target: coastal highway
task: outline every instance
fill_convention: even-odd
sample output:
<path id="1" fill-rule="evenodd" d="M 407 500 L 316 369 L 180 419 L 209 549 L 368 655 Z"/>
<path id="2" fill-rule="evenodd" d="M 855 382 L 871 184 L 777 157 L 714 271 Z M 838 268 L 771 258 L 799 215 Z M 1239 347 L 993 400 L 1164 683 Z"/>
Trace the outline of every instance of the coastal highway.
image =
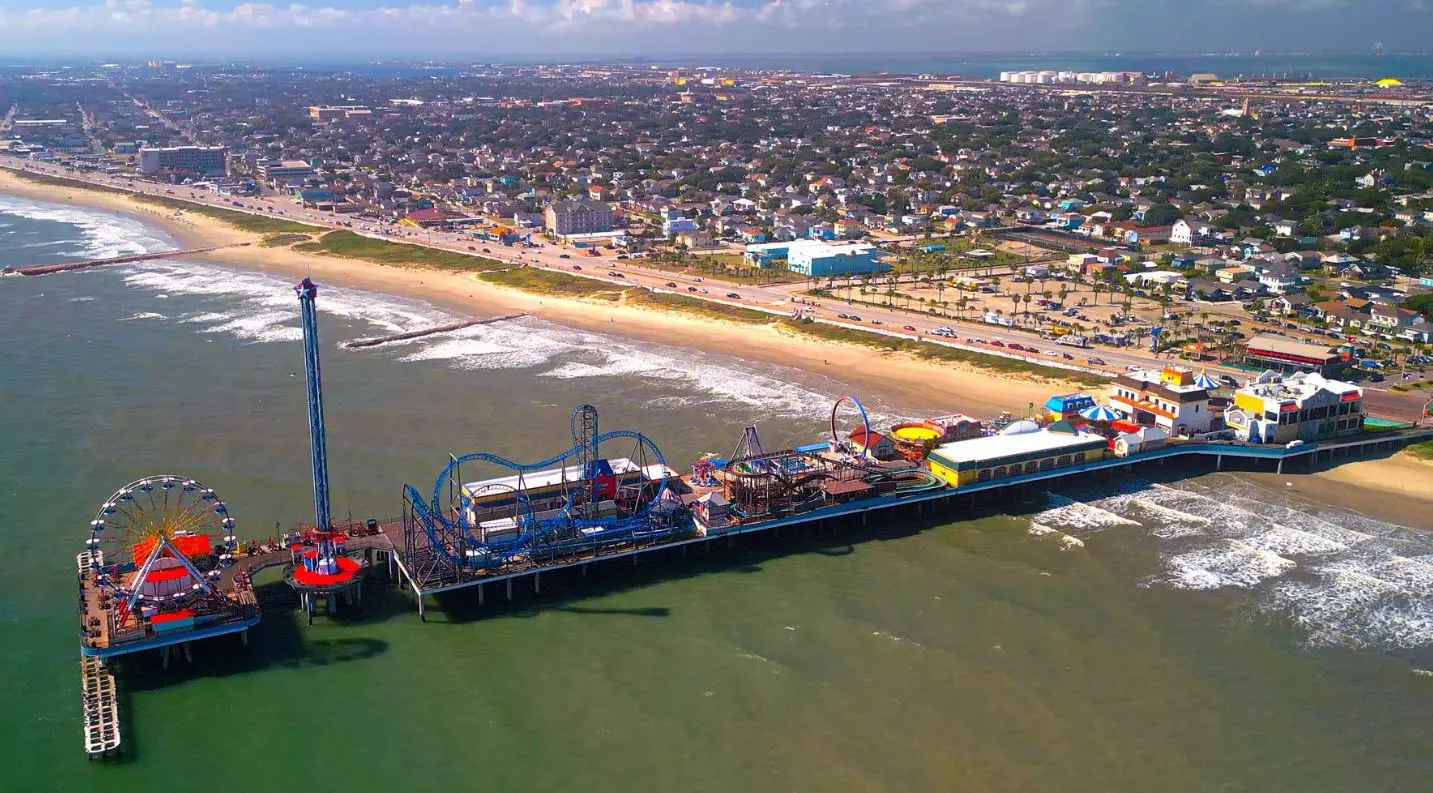
<path id="1" fill-rule="evenodd" d="M 850 305 L 837 298 L 801 298 L 802 304 L 791 299 L 806 288 L 805 283 L 752 286 L 673 272 L 641 264 L 641 259 L 616 260 L 612 254 L 589 256 L 551 244 L 538 248 L 512 247 L 478 241 L 459 233 L 414 230 L 281 203 L 269 197 L 242 198 L 242 208 L 215 196 L 187 188 L 99 174 L 81 174 L 59 166 L 0 155 L 0 167 L 28 170 L 148 195 L 179 199 L 229 210 L 349 230 L 372 237 L 477 255 L 517 265 L 531 266 L 622 284 L 636 285 L 729 305 L 760 309 L 786 316 L 798 308 L 806 308 L 810 317 L 833 324 L 927 341 L 948 342 L 985 352 L 1037 359 L 1041 362 L 1112 374 L 1135 367 L 1154 368 L 1177 361 L 1173 354 L 1157 355 L 1145 348 L 1062 348 L 1030 331 L 946 318 L 930 318 L 892 308 Z M 1416 417 L 1421 401 L 1415 396 L 1366 387 L 1369 409 L 1382 415 Z M 1250 377 L 1249 371 L 1210 364 L 1200 365 L 1213 375 L 1228 374 L 1242 382 Z M 943 325 L 954 328 L 959 338 L 950 341 L 931 334 Z M 1037 354 L 1012 353 L 1008 347 L 1012 342 L 1040 350 Z M 840 319 L 840 313 L 860 316 L 861 322 Z M 1003 349 L 989 343 L 995 340 L 1007 345 Z M 1090 364 L 1089 358 L 1101 360 L 1104 364 Z"/>

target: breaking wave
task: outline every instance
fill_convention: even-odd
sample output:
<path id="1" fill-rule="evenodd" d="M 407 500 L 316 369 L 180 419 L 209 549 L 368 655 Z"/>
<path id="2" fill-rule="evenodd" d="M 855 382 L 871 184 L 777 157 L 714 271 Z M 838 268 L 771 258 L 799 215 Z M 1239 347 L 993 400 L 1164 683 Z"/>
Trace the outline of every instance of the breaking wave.
<path id="1" fill-rule="evenodd" d="M 1225 475 L 1211 484 L 1197 480 L 1168 485 L 1137 481 L 1126 483 L 1117 494 L 1080 503 L 1058 494 L 1047 494 L 1047 509 L 1030 517 L 1037 533 L 1062 531 L 1081 538 L 1115 527 L 1139 528 L 1156 539 L 1162 570 L 1142 584 L 1192 590 L 1245 589 L 1260 608 L 1286 616 L 1306 633 L 1310 644 L 1403 649 L 1433 645 L 1433 536 L 1360 515 L 1293 502 L 1283 495 Z"/>

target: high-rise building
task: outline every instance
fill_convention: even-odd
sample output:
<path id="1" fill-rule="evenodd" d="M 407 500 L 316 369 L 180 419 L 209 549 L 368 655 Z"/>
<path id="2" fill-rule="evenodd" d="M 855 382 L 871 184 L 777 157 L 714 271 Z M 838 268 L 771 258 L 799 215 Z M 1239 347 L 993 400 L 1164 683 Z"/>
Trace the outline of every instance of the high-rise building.
<path id="1" fill-rule="evenodd" d="M 548 231 L 560 236 L 609 232 L 613 227 L 613 216 L 610 206 L 600 201 L 584 200 L 557 201 L 547 207 L 545 215 L 545 226 Z"/>
<path id="2" fill-rule="evenodd" d="M 223 175 L 227 173 L 225 151 L 224 147 L 186 146 L 143 148 L 139 150 L 141 173 L 152 174 L 163 170 L 192 172 L 207 175 Z"/>

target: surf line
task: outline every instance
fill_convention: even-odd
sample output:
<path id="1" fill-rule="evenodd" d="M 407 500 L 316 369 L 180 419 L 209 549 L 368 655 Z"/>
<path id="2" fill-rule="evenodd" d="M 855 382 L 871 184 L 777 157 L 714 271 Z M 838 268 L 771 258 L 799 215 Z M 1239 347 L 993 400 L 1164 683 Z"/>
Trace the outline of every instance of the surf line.
<path id="1" fill-rule="evenodd" d="M 479 325 L 489 325 L 528 316 L 527 312 L 519 313 L 484 319 L 473 319 L 432 327 L 383 336 L 352 340 L 341 344 L 342 348 L 351 349 L 366 348 L 399 341 L 404 341 L 436 334 L 452 332 Z"/>

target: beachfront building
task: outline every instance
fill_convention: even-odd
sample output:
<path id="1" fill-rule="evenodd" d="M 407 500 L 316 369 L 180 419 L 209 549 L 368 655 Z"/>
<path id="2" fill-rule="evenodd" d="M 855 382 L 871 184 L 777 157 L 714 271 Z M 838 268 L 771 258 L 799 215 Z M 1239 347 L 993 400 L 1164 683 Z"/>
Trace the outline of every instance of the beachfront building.
<path id="1" fill-rule="evenodd" d="M 1031 422 L 1017 422 L 1001 434 L 943 444 L 928 454 L 927 463 L 931 472 L 953 487 L 1001 479 L 1076 465 L 1103 459 L 1108 451 L 1108 441 L 1102 436 L 1077 431 L 1067 422 L 1060 422 L 1048 429 L 1040 429 Z"/>
<path id="2" fill-rule="evenodd" d="M 1334 377 L 1348 362 L 1347 358 L 1336 348 L 1323 345 L 1299 342 L 1280 335 L 1262 334 L 1246 341 L 1243 359 L 1246 364 L 1283 373 L 1315 372 L 1325 377 Z"/>
<path id="3" fill-rule="evenodd" d="M 227 174 L 225 150 L 222 146 L 177 146 L 173 147 L 143 148 L 139 150 L 141 173 L 153 174 L 163 171 L 173 171 L 190 172 L 205 175 L 223 175 Z"/>
<path id="4" fill-rule="evenodd" d="M 586 200 L 569 200 L 555 202 L 549 205 L 545 212 L 545 227 L 548 232 L 560 236 L 579 234 L 609 233 L 613 227 L 613 215 L 610 205 L 600 201 Z"/>
<path id="5" fill-rule="evenodd" d="M 1080 418 L 1080 412 L 1095 406 L 1096 402 L 1090 395 L 1082 393 L 1051 396 L 1044 405 L 1047 416 L 1051 422 L 1064 420 L 1077 422 Z"/>
<path id="6" fill-rule="evenodd" d="M 260 181 L 275 186 L 301 186 L 307 181 L 316 177 L 316 172 L 310 164 L 301 160 L 285 160 L 281 161 L 262 161 L 257 164 L 256 171 Z"/>
<path id="7" fill-rule="evenodd" d="M 787 254 L 787 266 L 790 271 L 809 277 L 819 277 L 876 273 L 890 271 L 890 266 L 881 260 L 878 249 L 872 245 L 861 243 L 830 245 L 815 241 L 807 241 L 816 243 L 800 245 L 793 243 Z"/>
<path id="8" fill-rule="evenodd" d="M 1159 371 L 1145 370 L 1119 375 L 1112 385 L 1109 399 L 1111 408 L 1135 424 L 1161 427 L 1172 435 L 1192 435 L 1211 431 L 1214 422 L 1210 407 L 1210 395 L 1207 389 L 1195 384 L 1192 370 L 1180 367 L 1167 367 Z"/>
<path id="9" fill-rule="evenodd" d="M 1363 430 L 1364 415 L 1361 389 L 1356 385 L 1327 378 L 1317 373 L 1306 372 L 1285 376 L 1266 371 L 1255 382 L 1235 392 L 1233 407 L 1226 411 L 1225 421 L 1241 440 L 1257 443 L 1286 443 L 1297 440 L 1305 442 L 1360 434 Z"/>

